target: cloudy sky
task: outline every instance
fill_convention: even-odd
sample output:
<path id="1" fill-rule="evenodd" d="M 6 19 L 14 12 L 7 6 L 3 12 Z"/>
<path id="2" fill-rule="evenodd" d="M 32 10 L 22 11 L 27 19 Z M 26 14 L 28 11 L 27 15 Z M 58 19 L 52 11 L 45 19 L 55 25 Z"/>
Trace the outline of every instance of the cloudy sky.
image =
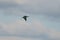
<path id="1" fill-rule="evenodd" d="M 0 39 L 3 40 L 60 40 L 60 0 L 0 0 Z M 21 18 L 25 15 L 29 16 L 27 21 L 25 22 L 23 18 Z"/>

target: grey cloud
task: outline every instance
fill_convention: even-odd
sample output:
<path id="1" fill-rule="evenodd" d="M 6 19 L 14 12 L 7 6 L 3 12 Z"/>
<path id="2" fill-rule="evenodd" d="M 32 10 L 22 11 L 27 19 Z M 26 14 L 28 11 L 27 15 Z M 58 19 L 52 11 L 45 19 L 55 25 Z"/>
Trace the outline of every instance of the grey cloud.
<path id="1" fill-rule="evenodd" d="M 59 3 L 57 3 L 57 2 L 53 0 L 54 1 L 50 0 L 52 1 L 48 0 L 50 1 L 46 0 L 44 3 L 44 0 L 40 3 L 40 1 L 39 0 L 35 1 L 37 0 L 34 1 L 34 0 L 33 1 L 30 6 L 29 4 L 28 4 L 22 7 L 22 9 L 26 11 L 27 12 L 31 12 L 32 13 L 33 11 L 34 15 L 36 11 L 37 14 L 42 14 L 40 13 L 44 14 L 48 13 L 49 14 L 55 13 L 54 14 L 59 11 Z M 34 3 L 35 2 L 37 3 Z"/>
<path id="2" fill-rule="evenodd" d="M 24 12 L 32 14 L 38 14 L 51 15 L 57 15 L 55 14 L 59 15 L 60 13 L 60 12 L 59 9 L 60 11 L 59 6 L 60 6 L 59 3 L 60 5 L 59 0 L 52 0 L 54 1 L 50 0 L 49 1 L 47 0 L 44 1 L 44 0 L 43 1 L 39 0 L 32 0 L 34 1 L 30 0 L 32 1 L 30 4 L 30 2 L 26 4 L 22 4 L 18 5 L 20 6 L 16 5 L 17 7 L 16 7 L 19 11 L 19 9 Z M 6 3 L 3 4 L 2 2 L 4 8 L 5 4 L 6 4 L 6 8 L 7 7 L 10 6 L 14 6 L 15 4 L 11 3 L 11 4 Z M 7 5 L 8 4 L 8 6 Z"/>
<path id="3" fill-rule="evenodd" d="M 16 3 L 12 3 L 0 2 L 0 9 L 5 9 L 15 7 L 18 5 Z"/>

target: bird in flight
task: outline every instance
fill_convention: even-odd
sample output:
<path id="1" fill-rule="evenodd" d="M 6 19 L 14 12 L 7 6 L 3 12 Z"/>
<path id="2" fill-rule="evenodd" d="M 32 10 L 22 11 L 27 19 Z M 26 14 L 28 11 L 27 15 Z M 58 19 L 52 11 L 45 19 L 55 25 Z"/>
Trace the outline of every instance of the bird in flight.
<path id="1" fill-rule="evenodd" d="M 28 16 L 23 16 L 22 18 L 26 21 L 27 21 L 27 17 L 30 17 Z"/>

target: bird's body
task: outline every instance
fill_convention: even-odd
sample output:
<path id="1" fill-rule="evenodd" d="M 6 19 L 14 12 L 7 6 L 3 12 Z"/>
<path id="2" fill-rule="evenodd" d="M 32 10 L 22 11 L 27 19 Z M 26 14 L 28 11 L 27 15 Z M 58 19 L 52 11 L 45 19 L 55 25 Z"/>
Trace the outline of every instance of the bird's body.
<path id="1" fill-rule="evenodd" d="M 23 16 L 22 18 L 26 21 L 27 21 L 27 17 L 29 16 Z"/>

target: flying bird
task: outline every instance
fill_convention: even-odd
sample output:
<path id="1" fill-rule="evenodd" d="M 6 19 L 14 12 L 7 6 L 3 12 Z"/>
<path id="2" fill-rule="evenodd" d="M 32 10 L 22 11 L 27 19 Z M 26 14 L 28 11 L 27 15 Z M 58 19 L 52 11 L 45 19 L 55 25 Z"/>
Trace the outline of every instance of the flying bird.
<path id="1" fill-rule="evenodd" d="M 27 17 L 30 17 L 28 16 L 23 16 L 22 18 L 26 21 L 27 21 Z"/>

